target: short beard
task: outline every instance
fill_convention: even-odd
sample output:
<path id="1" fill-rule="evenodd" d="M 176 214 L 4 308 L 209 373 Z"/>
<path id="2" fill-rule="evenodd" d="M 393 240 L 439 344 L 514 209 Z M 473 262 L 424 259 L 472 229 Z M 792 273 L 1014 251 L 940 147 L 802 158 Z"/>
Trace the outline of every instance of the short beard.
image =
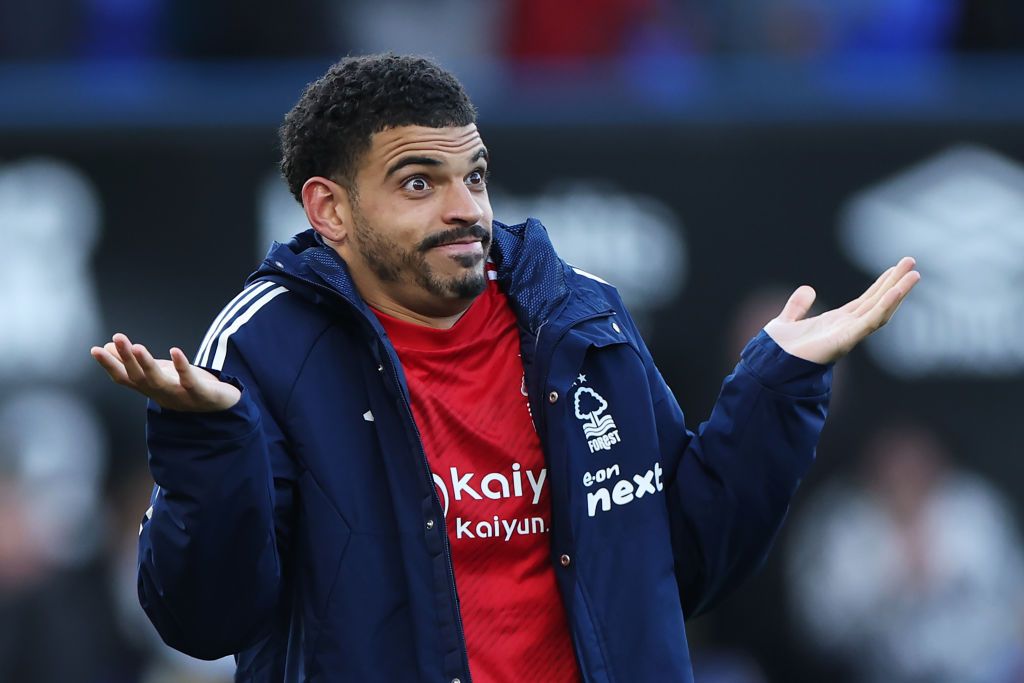
<path id="1" fill-rule="evenodd" d="M 454 228 L 429 236 L 411 250 L 404 249 L 372 226 L 357 207 L 353 206 L 353 245 L 367 265 L 382 282 L 398 283 L 403 279 L 403 274 L 409 274 L 418 285 L 433 295 L 441 298 L 471 300 L 483 293 L 487 286 L 487 278 L 483 268 L 469 270 L 485 259 L 489 251 L 491 240 L 490 232 L 479 225 Z M 454 260 L 468 270 L 464 275 L 444 278 L 435 273 L 424 256 L 431 248 L 467 237 L 480 238 L 484 254 L 482 258 L 468 255 L 457 256 Z"/>

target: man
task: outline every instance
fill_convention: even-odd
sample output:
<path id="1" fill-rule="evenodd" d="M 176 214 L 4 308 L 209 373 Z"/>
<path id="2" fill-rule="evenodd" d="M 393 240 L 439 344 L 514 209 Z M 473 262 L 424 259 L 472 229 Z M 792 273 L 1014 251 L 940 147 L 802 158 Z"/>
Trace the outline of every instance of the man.
<path id="1" fill-rule="evenodd" d="M 683 618 L 708 608 L 761 562 L 813 453 L 826 410 L 832 363 L 887 320 L 919 278 L 909 257 L 885 273 L 858 300 L 814 318 L 805 318 L 815 293 L 803 286 L 748 347 L 699 435 L 685 429 L 683 416 L 613 286 L 560 261 L 538 221 L 508 227 L 493 220 L 487 194 L 488 152 L 475 125 L 475 111 L 456 79 L 427 60 L 390 55 L 343 59 L 307 89 L 282 126 L 283 174 L 313 227 L 286 245 L 275 245 L 248 285 L 215 319 L 192 365 L 177 347 L 162 361 L 121 334 L 91 352 L 115 381 L 149 396 L 148 439 L 155 491 L 140 532 L 139 589 L 141 602 L 166 643 L 200 658 L 237 655 L 239 681 L 593 681 L 691 681 Z"/>

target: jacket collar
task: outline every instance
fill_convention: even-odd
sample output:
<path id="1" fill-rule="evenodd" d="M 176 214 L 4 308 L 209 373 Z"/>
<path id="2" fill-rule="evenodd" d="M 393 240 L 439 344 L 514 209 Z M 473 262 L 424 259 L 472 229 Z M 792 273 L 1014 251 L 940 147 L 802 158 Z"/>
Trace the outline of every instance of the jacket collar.
<path id="1" fill-rule="evenodd" d="M 511 226 L 494 221 L 491 257 L 495 264 L 499 282 L 509 297 L 519 321 L 534 335 L 567 299 L 569 292 L 567 281 L 568 266 L 558 257 L 543 225 L 537 219 L 529 218 L 526 222 Z M 285 275 L 312 285 L 328 286 L 375 322 L 375 316 L 369 316 L 369 310 L 356 288 L 346 265 L 339 256 L 313 229 L 295 235 L 289 242 L 283 244 L 275 242 L 258 270 L 248 280 Z"/>

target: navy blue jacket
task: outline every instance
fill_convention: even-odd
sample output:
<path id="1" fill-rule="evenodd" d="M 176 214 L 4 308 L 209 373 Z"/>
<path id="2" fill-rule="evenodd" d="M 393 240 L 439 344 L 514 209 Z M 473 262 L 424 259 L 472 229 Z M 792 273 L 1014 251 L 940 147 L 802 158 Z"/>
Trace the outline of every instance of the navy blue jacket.
<path id="1" fill-rule="evenodd" d="M 471 681 L 442 507 L 413 418 L 401 365 L 379 322 L 358 295 L 343 261 L 310 230 L 273 249 L 246 287 L 215 321 L 195 360 L 243 389 L 237 405 L 218 413 L 178 413 L 150 404 L 147 428 L 151 472 L 157 485 L 140 533 L 139 587 L 141 603 L 167 644 L 201 659 L 237 654 L 239 681 Z M 707 609 L 760 565 L 784 517 L 791 497 L 810 463 L 826 415 L 831 369 L 787 355 L 763 332 L 748 344 L 733 374 L 726 379 L 709 420 L 692 433 L 614 287 L 559 260 L 541 223 L 531 219 L 520 226 L 495 225 L 492 258 L 518 319 L 529 406 L 544 449 L 551 500 L 550 552 L 579 667 L 587 683 L 692 681 L 683 619 Z"/>

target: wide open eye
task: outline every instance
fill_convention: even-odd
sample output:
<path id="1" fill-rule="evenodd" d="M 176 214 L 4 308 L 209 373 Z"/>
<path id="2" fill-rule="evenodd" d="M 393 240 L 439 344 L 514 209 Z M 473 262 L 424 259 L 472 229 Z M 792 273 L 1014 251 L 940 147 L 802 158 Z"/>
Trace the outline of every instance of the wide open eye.
<path id="1" fill-rule="evenodd" d="M 421 192 L 429 189 L 429 184 L 426 179 L 421 176 L 414 176 L 403 182 L 403 188 L 410 191 L 417 192 Z"/>
<path id="2" fill-rule="evenodd" d="M 465 180 L 466 184 L 470 186 L 481 187 L 486 185 L 486 175 L 484 171 L 479 170 L 475 170 L 468 174 Z"/>

